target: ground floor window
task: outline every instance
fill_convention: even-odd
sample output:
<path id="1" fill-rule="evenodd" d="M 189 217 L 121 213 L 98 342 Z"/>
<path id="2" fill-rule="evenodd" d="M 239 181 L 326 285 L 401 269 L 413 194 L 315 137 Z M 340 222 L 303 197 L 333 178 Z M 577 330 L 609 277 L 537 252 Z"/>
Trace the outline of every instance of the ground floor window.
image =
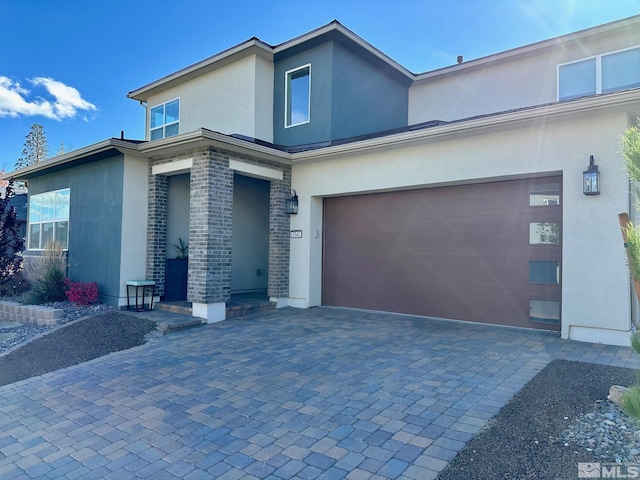
<path id="1" fill-rule="evenodd" d="M 53 241 L 58 243 L 64 249 L 68 248 L 69 219 L 70 189 L 63 189 L 30 196 L 29 203 L 29 209 L 28 248 L 31 250 L 43 250 L 48 242 Z"/>

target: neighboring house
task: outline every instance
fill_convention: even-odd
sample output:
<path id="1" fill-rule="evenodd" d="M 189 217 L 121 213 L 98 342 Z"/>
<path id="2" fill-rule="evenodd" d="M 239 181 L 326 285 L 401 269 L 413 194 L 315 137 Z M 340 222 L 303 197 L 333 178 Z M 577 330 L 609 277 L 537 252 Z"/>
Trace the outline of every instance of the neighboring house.
<path id="1" fill-rule="evenodd" d="M 626 345 L 635 308 L 617 214 L 634 209 L 620 153 L 620 136 L 640 113 L 640 15 L 579 32 L 421 74 L 413 74 L 337 22 L 273 47 L 255 38 L 131 92 L 128 96 L 146 106 L 146 142 L 112 138 L 6 175 L 28 182 L 30 199 L 28 255 L 37 255 L 50 237 L 68 246 L 68 270 L 72 280 L 99 282 L 102 300 L 115 305 L 126 305 L 125 281 L 144 278 L 156 280 L 160 297 L 164 296 L 166 260 L 175 256 L 179 237 L 189 241 L 187 300 L 193 303 L 193 315 L 213 321 L 225 319 L 225 304 L 233 293 L 263 291 L 280 306 L 308 307 L 330 305 L 561 331 L 562 338 Z M 601 195 L 583 195 L 583 174 L 592 155 L 601 173 Z M 298 195 L 299 213 L 289 216 L 284 210 L 293 188 Z"/>

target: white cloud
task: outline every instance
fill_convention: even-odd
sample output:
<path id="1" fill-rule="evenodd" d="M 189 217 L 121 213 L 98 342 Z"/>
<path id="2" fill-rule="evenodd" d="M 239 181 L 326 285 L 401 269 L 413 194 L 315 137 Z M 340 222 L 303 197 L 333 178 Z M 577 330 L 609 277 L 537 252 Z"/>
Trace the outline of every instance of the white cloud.
<path id="1" fill-rule="evenodd" d="M 33 96 L 31 91 L 25 88 L 20 83 L 0 75 L 0 117 L 37 116 L 42 116 L 56 120 L 75 117 L 79 111 L 93 111 L 97 110 L 96 106 L 83 99 L 78 90 L 54 79 L 43 77 L 28 80 L 35 87 L 44 87 L 50 98 L 44 98 L 40 96 Z"/>

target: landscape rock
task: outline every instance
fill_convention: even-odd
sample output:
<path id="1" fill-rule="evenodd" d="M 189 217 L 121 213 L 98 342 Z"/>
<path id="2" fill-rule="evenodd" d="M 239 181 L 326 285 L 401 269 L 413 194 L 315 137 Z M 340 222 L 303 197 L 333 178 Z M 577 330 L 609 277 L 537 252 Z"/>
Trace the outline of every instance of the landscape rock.
<path id="1" fill-rule="evenodd" d="M 622 405 L 622 396 L 628 391 L 627 387 L 616 385 L 610 386 L 610 389 L 607 398 L 610 401 L 621 407 Z"/>

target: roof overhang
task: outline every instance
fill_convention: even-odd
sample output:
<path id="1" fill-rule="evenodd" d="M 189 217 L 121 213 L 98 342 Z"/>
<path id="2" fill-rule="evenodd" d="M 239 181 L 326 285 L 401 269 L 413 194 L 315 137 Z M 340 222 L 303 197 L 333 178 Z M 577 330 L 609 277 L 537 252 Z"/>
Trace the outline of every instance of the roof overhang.
<path id="1" fill-rule="evenodd" d="M 623 92 L 612 93 L 565 102 L 556 103 L 479 117 L 467 119 L 372 139 L 295 153 L 291 155 L 292 165 L 322 161 L 352 155 L 367 153 L 373 151 L 388 150 L 416 145 L 425 144 L 482 134 L 494 131 L 504 131 L 523 127 L 547 124 L 552 122 L 584 117 L 584 115 L 614 113 L 624 113 L 635 116 L 640 116 L 640 88 Z"/>
<path id="2" fill-rule="evenodd" d="M 510 61 L 515 57 L 521 58 L 542 53 L 548 50 L 559 48 L 568 43 L 581 42 L 586 38 L 605 34 L 611 31 L 625 28 L 632 29 L 640 29 L 640 15 L 630 17 L 557 37 L 556 37 L 513 49 L 446 67 L 415 75 L 415 84 L 421 84 L 436 78 L 449 76 L 484 68 L 492 65 Z"/>
<path id="3" fill-rule="evenodd" d="M 492 132 L 540 125 L 598 114 L 624 113 L 635 117 L 640 115 L 640 88 L 626 91 L 532 107 L 430 126 L 384 136 L 292 153 L 286 152 L 274 147 L 204 129 L 156 141 L 137 143 L 116 139 L 111 139 L 2 175 L 0 179 L 27 180 L 32 177 L 85 162 L 89 158 L 107 154 L 111 151 L 129 156 L 148 159 L 178 154 L 203 148 L 213 148 L 287 165 L 292 165 L 316 162 L 377 151 L 394 149 L 449 140 Z"/>
<path id="4" fill-rule="evenodd" d="M 93 157 L 100 158 L 107 156 L 110 152 L 138 158 L 151 158 L 170 155 L 203 148 L 215 148 L 243 155 L 247 155 L 287 165 L 291 165 L 291 155 L 278 149 L 204 129 L 151 142 L 134 143 L 124 140 L 112 138 L 63 155 L 57 156 L 49 159 L 0 176 L 0 179 L 23 181 L 45 173 L 77 165 Z"/>
<path id="5" fill-rule="evenodd" d="M 5 180 L 13 179 L 19 181 L 26 180 L 43 172 L 52 169 L 58 169 L 66 167 L 93 156 L 98 156 L 107 154 L 111 151 L 117 153 L 128 155 L 135 155 L 137 151 L 137 145 L 128 141 L 111 138 L 68 153 L 56 156 L 51 158 L 5 174 L 0 177 L 0 179 Z"/>
<path id="6" fill-rule="evenodd" d="M 224 67 L 252 55 L 255 55 L 266 59 L 272 61 L 273 57 L 272 47 L 255 38 L 249 40 L 194 64 L 173 73 L 157 80 L 147 85 L 128 93 L 126 97 L 142 102 L 146 102 L 149 97 L 155 94 L 216 70 Z"/>
<path id="7" fill-rule="evenodd" d="M 339 34 L 341 38 L 347 42 L 366 52 L 410 81 L 415 80 L 415 75 L 404 67 L 344 26 L 336 20 L 328 24 L 312 31 L 283 43 L 273 48 L 274 55 L 281 54 L 286 51 L 331 34 Z"/>
<path id="8" fill-rule="evenodd" d="M 145 103 L 149 97 L 180 84 L 224 67 L 254 54 L 272 62 L 275 55 L 317 40 L 326 35 L 337 34 L 346 43 L 350 44 L 372 56 L 385 65 L 405 78 L 408 83 L 413 82 L 415 78 L 414 74 L 338 22 L 333 20 L 331 23 L 274 47 L 256 38 L 251 39 L 182 69 L 128 93 L 127 97 Z"/>

